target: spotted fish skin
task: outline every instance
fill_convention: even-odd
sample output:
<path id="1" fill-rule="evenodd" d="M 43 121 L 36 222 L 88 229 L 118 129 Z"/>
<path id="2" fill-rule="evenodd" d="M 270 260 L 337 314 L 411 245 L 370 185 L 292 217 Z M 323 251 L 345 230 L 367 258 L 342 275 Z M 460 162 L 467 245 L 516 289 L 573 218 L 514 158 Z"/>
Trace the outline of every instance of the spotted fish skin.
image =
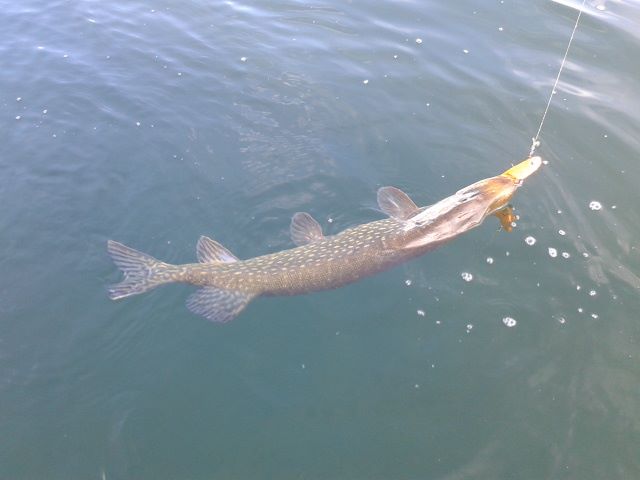
<path id="1" fill-rule="evenodd" d="M 332 236 L 323 236 L 319 225 L 307 214 L 300 213 L 295 215 L 290 229 L 295 242 L 304 244 L 294 248 L 241 261 L 220 244 L 206 237 L 200 237 L 197 252 L 200 263 L 177 265 L 168 264 L 113 241 L 108 241 L 108 249 L 115 262 L 125 274 L 125 280 L 109 289 L 111 298 L 116 299 L 140 293 L 165 283 L 180 282 L 203 287 L 189 298 L 187 305 L 192 311 L 216 322 L 231 321 L 255 296 L 295 295 L 340 287 L 389 268 L 430 251 L 481 224 L 486 217 L 502 210 L 525 178 L 540 166 L 539 156 L 524 161 L 501 175 L 479 181 L 428 207 L 418 208 L 406 194 L 393 187 L 384 187 L 377 192 L 379 205 L 389 218 L 352 227 Z"/>
<path id="2" fill-rule="evenodd" d="M 387 219 L 364 224 L 299 247 L 242 261 L 218 265 L 202 264 L 187 264 L 183 277 L 177 280 L 203 286 L 215 286 L 219 288 L 250 292 L 260 295 L 294 295 L 339 287 L 392 266 L 393 254 L 385 244 L 401 226 L 397 220 Z"/>

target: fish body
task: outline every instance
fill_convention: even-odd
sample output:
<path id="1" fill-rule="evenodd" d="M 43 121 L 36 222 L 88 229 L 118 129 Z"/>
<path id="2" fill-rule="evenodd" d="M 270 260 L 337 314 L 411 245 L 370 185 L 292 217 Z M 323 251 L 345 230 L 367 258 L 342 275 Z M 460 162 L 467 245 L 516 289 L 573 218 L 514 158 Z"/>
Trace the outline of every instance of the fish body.
<path id="1" fill-rule="evenodd" d="M 296 295 L 339 287 L 387 269 L 430 251 L 481 224 L 488 215 L 496 214 L 508 231 L 512 220 L 508 203 L 522 181 L 541 166 L 540 157 L 531 157 L 500 175 L 479 181 L 430 206 L 420 208 L 403 192 L 393 187 L 383 187 L 378 192 L 378 205 L 389 218 L 351 227 L 333 236 L 324 236 L 318 223 L 307 213 L 295 213 L 291 223 L 291 237 L 298 247 L 241 261 L 224 247 L 208 237 L 200 237 L 197 248 L 198 263 L 178 265 L 168 264 L 114 241 L 108 241 L 108 250 L 117 265 L 125 274 L 125 279 L 109 289 L 111 299 L 117 299 L 141 293 L 162 284 L 177 282 L 193 284 L 202 288 L 190 296 L 187 302 L 188 309 L 214 322 L 226 322 L 234 318 L 256 296 Z"/>

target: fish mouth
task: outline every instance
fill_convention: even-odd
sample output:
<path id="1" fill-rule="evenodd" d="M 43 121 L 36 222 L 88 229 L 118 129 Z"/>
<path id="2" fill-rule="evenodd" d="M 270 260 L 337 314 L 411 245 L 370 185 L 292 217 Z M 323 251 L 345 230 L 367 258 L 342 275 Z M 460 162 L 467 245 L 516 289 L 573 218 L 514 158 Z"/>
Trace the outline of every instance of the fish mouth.
<path id="1" fill-rule="evenodd" d="M 533 156 L 535 157 L 530 157 L 523 161 L 519 163 L 502 173 L 501 176 L 506 176 L 518 181 L 521 182 L 527 178 L 538 170 L 542 164 L 542 160 L 540 156 Z"/>

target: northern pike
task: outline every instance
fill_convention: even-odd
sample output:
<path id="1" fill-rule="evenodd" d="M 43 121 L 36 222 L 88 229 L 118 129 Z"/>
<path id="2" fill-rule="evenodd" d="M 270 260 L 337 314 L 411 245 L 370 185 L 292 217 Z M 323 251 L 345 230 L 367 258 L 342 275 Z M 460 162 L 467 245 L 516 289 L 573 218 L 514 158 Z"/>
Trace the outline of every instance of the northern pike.
<path id="1" fill-rule="evenodd" d="M 418 207 L 406 193 L 394 187 L 381 187 L 376 194 L 379 208 L 388 218 L 352 227 L 332 236 L 324 236 L 320 224 L 308 214 L 300 212 L 293 216 L 290 226 L 291 237 L 297 247 L 241 261 L 222 245 L 208 237 L 202 235 L 197 244 L 198 263 L 175 265 L 163 262 L 110 239 L 107 248 L 114 262 L 124 274 L 124 281 L 109 287 L 109 296 L 114 300 L 142 293 L 163 284 L 179 282 L 203 287 L 189 296 L 186 304 L 191 311 L 215 322 L 225 323 L 235 318 L 253 298 L 260 296 L 295 295 L 336 288 L 387 269 L 432 250 L 441 245 L 478 226 L 490 215 L 496 215 L 505 231 L 511 231 L 515 216 L 509 202 L 524 180 L 540 168 L 542 162 L 539 156 L 528 158 L 499 175 L 479 181 L 430 206 Z"/>

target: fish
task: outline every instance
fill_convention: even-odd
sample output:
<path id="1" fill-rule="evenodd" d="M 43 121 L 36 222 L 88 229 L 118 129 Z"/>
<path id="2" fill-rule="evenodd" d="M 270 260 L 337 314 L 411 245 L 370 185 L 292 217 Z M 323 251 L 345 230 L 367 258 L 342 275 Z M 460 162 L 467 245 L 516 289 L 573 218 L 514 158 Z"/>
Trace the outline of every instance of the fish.
<path id="1" fill-rule="evenodd" d="M 196 250 L 198 263 L 176 265 L 164 262 L 113 240 L 107 241 L 107 250 L 116 265 L 124 274 L 124 279 L 108 289 L 109 298 L 116 300 L 146 292 L 161 285 L 171 283 L 185 283 L 201 287 L 188 297 L 186 304 L 190 311 L 215 323 L 225 323 L 235 319 L 254 298 L 261 296 L 290 296 L 337 288 L 388 269 L 433 250 L 481 224 L 490 215 L 497 216 L 503 229 L 510 232 L 516 217 L 509 202 L 523 181 L 539 169 L 543 162 L 538 155 L 524 160 L 499 175 L 481 180 L 466 187 L 430 206 L 418 207 L 406 193 L 396 187 L 388 186 L 380 188 L 377 193 L 378 206 L 387 218 L 355 226 L 334 235 L 325 236 L 320 225 L 309 213 L 299 212 L 293 215 L 290 226 L 291 237 L 296 247 L 278 252 L 241 260 L 219 243 L 205 235 L 199 238 Z"/>

